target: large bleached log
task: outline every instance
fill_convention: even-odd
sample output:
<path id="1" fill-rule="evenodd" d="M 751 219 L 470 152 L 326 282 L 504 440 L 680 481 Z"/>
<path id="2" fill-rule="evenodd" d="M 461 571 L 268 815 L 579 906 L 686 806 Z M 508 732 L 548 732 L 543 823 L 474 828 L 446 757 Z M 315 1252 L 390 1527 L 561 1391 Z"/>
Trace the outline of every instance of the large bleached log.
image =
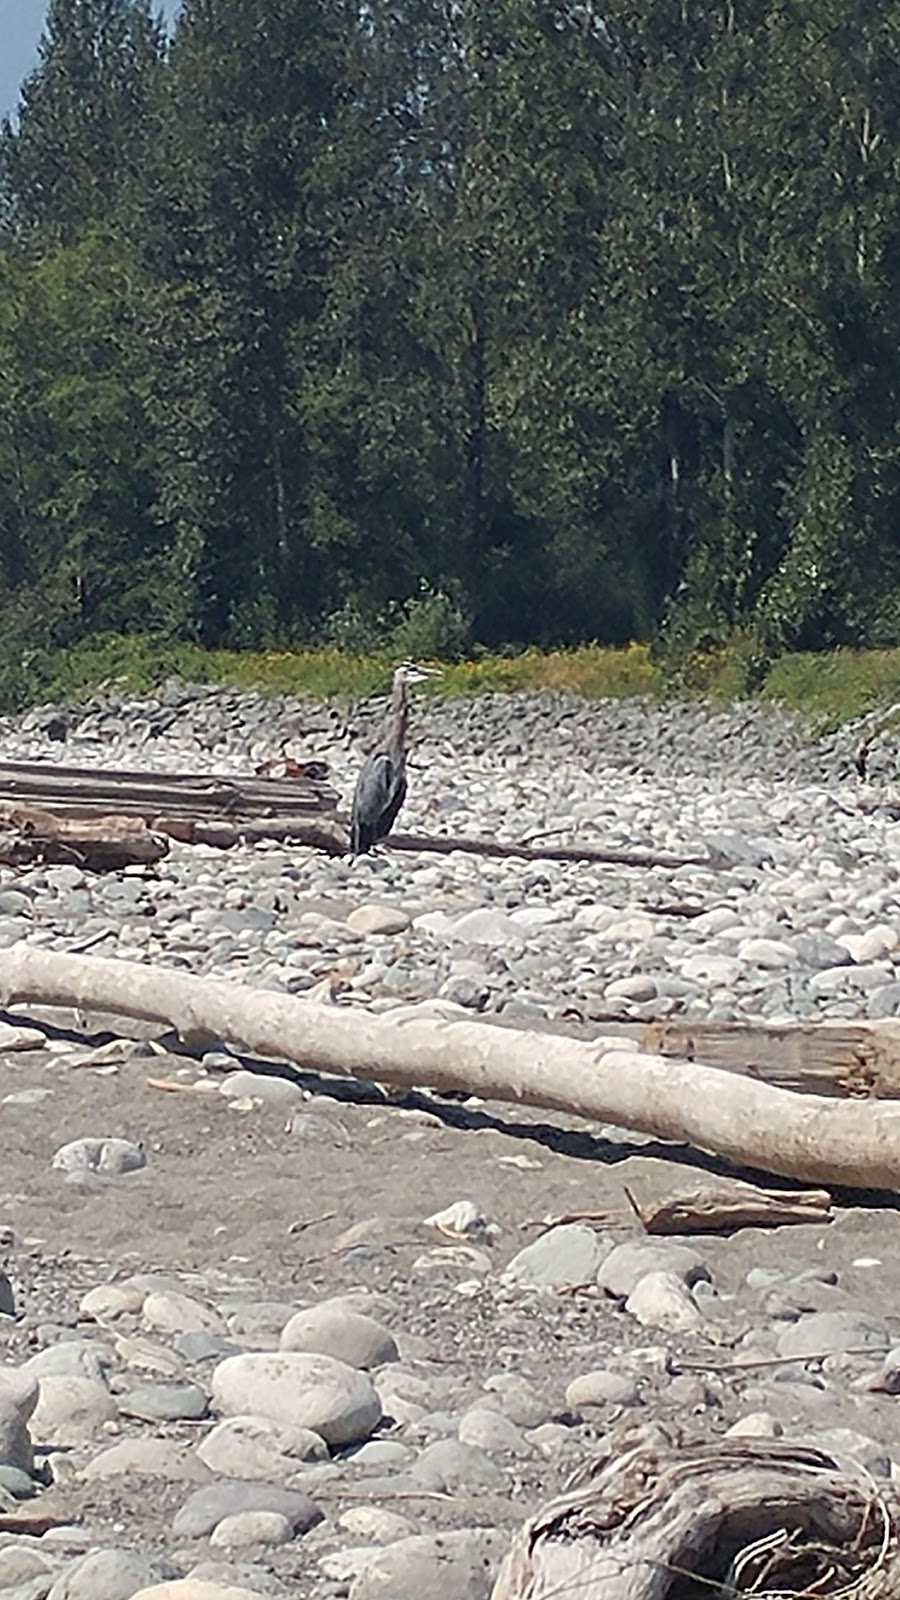
<path id="1" fill-rule="evenodd" d="M 423 1085 L 567 1112 L 702 1148 L 739 1164 L 817 1185 L 900 1190 L 900 1104 L 803 1096 L 692 1062 L 617 1048 L 617 1041 L 590 1042 L 419 1015 L 410 1007 L 380 1015 L 254 990 L 238 983 L 204 979 L 158 967 L 99 957 L 64 954 L 19 943 L 0 952 L 0 1004 L 35 1001 L 167 1022 L 183 1037 L 219 1037 L 262 1056 L 289 1061 L 305 1068 L 370 1079 L 401 1087 Z"/>

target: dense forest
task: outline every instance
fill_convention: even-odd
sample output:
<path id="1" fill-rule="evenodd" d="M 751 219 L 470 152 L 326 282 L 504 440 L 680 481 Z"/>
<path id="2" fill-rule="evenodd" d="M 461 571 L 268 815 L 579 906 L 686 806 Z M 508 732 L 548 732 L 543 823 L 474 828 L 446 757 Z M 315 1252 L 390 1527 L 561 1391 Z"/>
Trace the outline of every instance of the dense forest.
<path id="1" fill-rule="evenodd" d="M 425 649 L 645 638 L 668 650 L 712 644 L 742 630 L 763 657 L 784 649 L 900 642 L 900 0 L 340 0 L 186 0 L 171 36 L 146 0 L 51 0 L 38 64 L 0 135 L 0 660 L 37 642 L 61 647 L 104 632 L 146 631 L 240 648 L 330 641 L 364 649 L 402 628 Z"/>

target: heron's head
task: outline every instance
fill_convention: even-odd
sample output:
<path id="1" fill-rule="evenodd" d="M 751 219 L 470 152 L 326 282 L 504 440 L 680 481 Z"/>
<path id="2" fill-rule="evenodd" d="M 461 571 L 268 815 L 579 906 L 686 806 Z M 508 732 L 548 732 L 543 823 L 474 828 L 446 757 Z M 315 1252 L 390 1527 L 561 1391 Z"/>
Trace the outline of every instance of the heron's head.
<path id="1" fill-rule="evenodd" d="M 397 667 L 394 674 L 394 686 L 410 686 L 417 683 L 442 676 L 442 669 L 411 661 L 403 661 Z"/>

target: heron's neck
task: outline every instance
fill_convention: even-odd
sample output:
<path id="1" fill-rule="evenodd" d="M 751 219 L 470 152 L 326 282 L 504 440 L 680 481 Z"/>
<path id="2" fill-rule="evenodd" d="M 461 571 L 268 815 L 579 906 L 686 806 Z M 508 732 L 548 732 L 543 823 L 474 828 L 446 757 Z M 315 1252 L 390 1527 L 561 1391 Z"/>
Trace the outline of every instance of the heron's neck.
<path id="1" fill-rule="evenodd" d="M 390 722 L 387 746 L 387 752 L 394 766 L 405 763 L 407 733 L 409 717 L 409 703 L 407 690 L 405 684 L 399 684 L 394 689 L 392 697 Z"/>

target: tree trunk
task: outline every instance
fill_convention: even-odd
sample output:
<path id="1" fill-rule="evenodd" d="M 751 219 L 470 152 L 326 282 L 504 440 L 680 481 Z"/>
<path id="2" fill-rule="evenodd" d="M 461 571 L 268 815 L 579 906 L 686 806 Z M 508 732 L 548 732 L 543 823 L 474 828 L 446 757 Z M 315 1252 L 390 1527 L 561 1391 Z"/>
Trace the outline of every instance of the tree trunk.
<path id="1" fill-rule="evenodd" d="M 301 1067 L 406 1087 L 426 1085 L 491 1099 L 554 1109 L 705 1149 L 740 1165 L 815 1184 L 889 1190 L 900 1189 L 900 1106 L 891 1103 L 802 1096 L 688 1061 L 620 1049 L 617 1040 L 582 1041 L 427 1015 L 407 1007 L 382 1015 L 254 990 L 232 981 L 212 980 L 131 962 L 53 952 L 20 943 L 0 952 L 0 1003 L 32 1001 L 164 1021 L 185 1037 L 221 1038 L 262 1056 L 293 1062 Z"/>

